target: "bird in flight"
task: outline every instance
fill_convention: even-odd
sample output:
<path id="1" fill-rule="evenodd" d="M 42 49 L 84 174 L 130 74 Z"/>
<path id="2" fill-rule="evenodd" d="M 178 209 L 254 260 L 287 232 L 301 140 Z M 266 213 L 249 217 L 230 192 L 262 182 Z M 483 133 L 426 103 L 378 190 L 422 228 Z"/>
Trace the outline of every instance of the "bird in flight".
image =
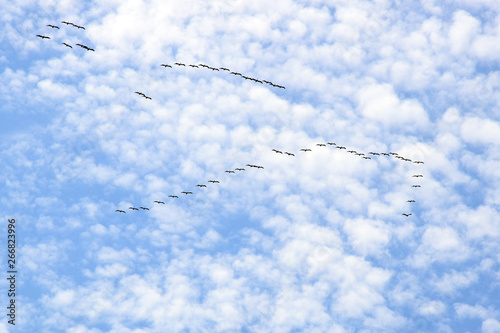
<path id="1" fill-rule="evenodd" d="M 162 66 L 166 68 L 168 67 L 172 68 L 172 66 L 167 64 L 162 64 L 159 66 Z"/>
<path id="2" fill-rule="evenodd" d="M 122 210 L 115 210 L 115 212 L 125 213 L 126 215 L 126 212 Z"/>
<path id="3" fill-rule="evenodd" d="M 72 46 L 66 43 L 61 43 L 67 47 L 72 48 Z"/>
<path id="4" fill-rule="evenodd" d="M 199 184 L 195 186 L 202 188 L 203 187 L 207 187 L 207 186 L 203 184 Z"/>
<path id="5" fill-rule="evenodd" d="M 219 181 L 215 180 L 210 180 L 207 182 L 214 183 L 221 183 Z"/>
<path id="6" fill-rule="evenodd" d="M 289 152 L 285 152 L 285 154 L 287 154 L 289 156 L 296 156 L 294 154 Z"/>
<path id="7" fill-rule="evenodd" d="M 245 171 L 245 169 L 243 168 L 237 168 L 234 170 L 239 171 Z"/>
<path id="8" fill-rule="evenodd" d="M 231 170 L 227 170 L 224 172 L 229 173 L 235 173 L 235 172 Z"/>
<path id="9" fill-rule="evenodd" d="M 185 64 L 176 62 L 177 63 L 173 63 L 176 65 L 181 66 L 187 66 Z"/>
<path id="10" fill-rule="evenodd" d="M 422 186 L 418 185 L 412 185 L 412 187 L 417 188 L 418 187 L 419 188 Z"/>
<path id="11" fill-rule="evenodd" d="M 41 38 L 44 39 L 50 39 L 50 37 L 42 35 L 36 35 L 36 36 Z"/>
<path id="12" fill-rule="evenodd" d="M 338 146 L 335 148 L 342 149 L 346 149 L 346 147 L 344 146 Z"/>
<path id="13" fill-rule="evenodd" d="M 303 152 L 311 151 L 313 150 L 306 148 L 304 149 L 300 149 L 300 151 L 305 151 Z"/>
<path id="14" fill-rule="evenodd" d="M 61 29 L 59 27 L 54 25 L 49 24 L 46 26 L 52 27 L 50 28 Z"/>
<path id="15" fill-rule="evenodd" d="M 369 152 L 369 154 L 376 155 L 381 155 L 379 153 L 373 152 Z"/>
<path id="16" fill-rule="evenodd" d="M 264 167 L 262 166 L 257 166 L 259 165 L 255 166 L 257 168 L 264 169 Z"/>
<path id="17" fill-rule="evenodd" d="M 60 22 L 67 25 L 73 25 L 73 23 L 65 21 Z"/>
<path id="18" fill-rule="evenodd" d="M 402 215 L 407 216 L 405 217 L 410 217 L 408 216 L 413 215 L 411 213 L 407 214 L 403 213 Z"/>
<path id="19" fill-rule="evenodd" d="M 229 69 L 221 67 L 220 69 L 227 71 L 231 71 Z"/>
<path id="20" fill-rule="evenodd" d="M 174 198 L 178 198 L 178 196 L 174 195 L 169 195 L 168 197 Z M 184 193 L 183 191 L 182 193 Z"/>
<path id="21" fill-rule="evenodd" d="M 283 154 L 283 152 L 275 149 L 272 149 L 272 151 L 275 151 L 273 152 Z"/>
<path id="22" fill-rule="evenodd" d="M 184 192 L 180 192 L 187 195 L 188 194 L 194 194 L 192 192 L 188 191 L 182 191 Z"/>
<path id="23" fill-rule="evenodd" d="M 398 155 L 398 153 L 392 152 L 388 153 L 391 155 Z"/>
<path id="24" fill-rule="evenodd" d="M 191 64 L 188 66 L 195 68 L 199 68 L 199 66 Z"/>
<path id="25" fill-rule="evenodd" d="M 407 200 L 408 203 L 413 203 L 416 201 L 414 200 Z"/>
<path id="26" fill-rule="evenodd" d="M 424 164 L 424 162 L 422 161 L 414 161 L 415 164 Z"/>
<path id="27" fill-rule="evenodd" d="M 381 153 L 381 154 L 386 156 L 390 156 L 390 154 L 388 153 Z"/>
<path id="28" fill-rule="evenodd" d="M 413 177 L 417 177 L 415 178 L 423 177 L 423 175 L 419 174 L 411 176 Z"/>
<path id="29" fill-rule="evenodd" d="M 133 207 L 129 207 L 129 209 L 138 211 L 140 209 Z"/>
<path id="30" fill-rule="evenodd" d="M 149 208 L 145 207 L 139 207 L 140 209 L 145 210 L 149 210 Z"/>
<path id="31" fill-rule="evenodd" d="M 328 145 L 336 145 L 336 143 L 332 142 L 327 142 Z"/>
<path id="32" fill-rule="evenodd" d="M 369 157 L 363 156 L 363 159 L 372 159 Z"/>
<path id="33" fill-rule="evenodd" d="M 326 148 L 326 144 L 322 143 L 318 143 L 318 144 L 315 145 L 318 146 L 325 146 Z"/>
<path id="34" fill-rule="evenodd" d="M 154 201 L 154 203 L 161 204 L 166 204 L 162 201 Z"/>

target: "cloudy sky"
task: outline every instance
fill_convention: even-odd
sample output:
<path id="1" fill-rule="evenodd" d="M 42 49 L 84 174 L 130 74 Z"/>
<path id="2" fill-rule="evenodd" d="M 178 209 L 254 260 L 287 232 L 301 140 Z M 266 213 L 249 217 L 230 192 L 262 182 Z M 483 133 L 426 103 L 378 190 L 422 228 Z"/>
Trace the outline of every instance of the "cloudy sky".
<path id="1" fill-rule="evenodd" d="M 2 318 L 0 332 L 140 333 L 159 332 L 500 332 L 500 146 L 500 11 L 497 0 L 332 0 L 328 1 L 254 0 L 123 0 L 66 1 L 0 0 L 0 38 L 0 168 L 4 263 L 6 259 L 6 219 L 17 219 L 17 316 L 15 329 Z M 7 305 L 8 280 L 2 278 L 2 304 Z"/>

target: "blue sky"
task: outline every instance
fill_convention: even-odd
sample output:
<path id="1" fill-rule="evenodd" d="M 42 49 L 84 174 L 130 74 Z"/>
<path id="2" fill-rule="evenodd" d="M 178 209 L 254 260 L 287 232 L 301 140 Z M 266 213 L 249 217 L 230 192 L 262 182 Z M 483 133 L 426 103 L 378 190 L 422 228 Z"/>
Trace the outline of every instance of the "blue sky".
<path id="1" fill-rule="evenodd" d="M 0 321 L 0 332 L 142 333 L 149 332 L 500 332 L 499 276 L 500 198 L 500 73 L 500 17 L 495 0 L 419 1 L 229 1 L 86 1 L 27 1 L 1 1 L 0 70 L 1 203 L 3 219 L 16 218 L 18 243 L 17 326 Z M 220 67 L 287 88 L 283 89 L 230 74 Z M 409 161 L 371 153 L 398 153 Z M 189 67 L 201 63 L 221 70 Z M 80 29 L 60 22 L 65 20 L 86 28 Z M 93 48 L 94 52 L 80 48 L 77 43 Z M 272 151 L 292 152 L 295 157 Z M 7 291 L 7 279 L 0 286 Z"/>

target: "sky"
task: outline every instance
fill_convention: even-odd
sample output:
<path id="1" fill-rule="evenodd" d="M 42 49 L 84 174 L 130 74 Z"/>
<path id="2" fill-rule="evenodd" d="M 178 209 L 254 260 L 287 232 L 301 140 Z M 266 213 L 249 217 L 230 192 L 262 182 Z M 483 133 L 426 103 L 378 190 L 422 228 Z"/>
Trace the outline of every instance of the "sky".
<path id="1" fill-rule="evenodd" d="M 7 277 L 7 219 L 16 220 L 16 326 L 9 324 L 6 314 L 0 322 L 0 332 L 138 333 L 193 332 L 484 332 L 500 332 L 500 70 L 500 8 L 497 0 L 333 0 L 329 1 L 253 0 L 124 0 L 64 1 L 0 0 L 0 161 L 3 275 Z M 7 307 L 9 280 L 1 278 L 1 305 Z"/>

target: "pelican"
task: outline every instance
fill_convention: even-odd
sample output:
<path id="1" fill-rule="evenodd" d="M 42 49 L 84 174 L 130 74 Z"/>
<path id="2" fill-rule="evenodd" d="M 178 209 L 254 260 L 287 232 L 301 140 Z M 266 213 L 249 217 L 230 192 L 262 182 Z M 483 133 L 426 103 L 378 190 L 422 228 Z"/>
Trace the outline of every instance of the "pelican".
<path id="1" fill-rule="evenodd" d="M 41 38 L 44 39 L 50 39 L 50 37 L 42 35 L 36 35 L 36 36 Z"/>
<path id="2" fill-rule="evenodd" d="M 199 184 L 195 186 L 202 188 L 203 187 L 207 187 L 207 186 L 203 184 Z"/>
<path id="3" fill-rule="evenodd" d="M 126 215 L 126 212 L 122 210 L 115 210 L 115 212 L 125 213 Z"/>
<path id="4" fill-rule="evenodd" d="M 178 198 L 178 196 L 174 195 L 170 195 L 167 197 L 174 198 Z M 183 191 L 182 193 L 184 193 Z"/>
<path id="5" fill-rule="evenodd" d="M 165 204 L 165 202 L 161 201 L 154 201 L 154 203 L 161 204 Z"/>
<path id="6" fill-rule="evenodd" d="M 303 152 L 311 151 L 313 150 L 309 149 L 305 148 L 307 149 L 300 149 L 300 151 L 305 151 Z"/>
<path id="7" fill-rule="evenodd" d="M 413 214 L 410 213 L 408 214 L 403 214 L 405 213 L 401 214 L 407 217 L 408 217 Z"/>
<path id="8" fill-rule="evenodd" d="M 422 186 L 418 185 L 412 185 L 412 187 L 417 188 L 418 187 L 419 188 Z"/>
<path id="9" fill-rule="evenodd" d="M 210 180 L 207 182 L 214 183 L 221 183 L 219 181 L 215 180 Z"/>
<path id="10" fill-rule="evenodd" d="M 140 209 L 145 210 L 149 210 L 149 208 L 145 207 L 139 207 Z"/>
<path id="11" fill-rule="evenodd" d="M 414 200 L 407 200 L 408 203 L 413 203 L 416 201 Z"/>
<path id="12" fill-rule="evenodd" d="M 296 156 L 292 153 L 286 152 L 284 153 L 287 154 L 289 156 Z"/>
<path id="13" fill-rule="evenodd" d="M 140 209 L 133 207 L 129 207 L 129 209 L 138 211 Z"/>
<path id="14" fill-rule="evenodd" d="M 51 27 L 52 28 L 61 29 L 59 27 L 54 25 L 48 24 L 47 26 Z"/>
<path id="15" fill-rule="evenodd" d="M 66 43 L 61 43 L 67 47 L 72 48 L 72 46 Z"/>

